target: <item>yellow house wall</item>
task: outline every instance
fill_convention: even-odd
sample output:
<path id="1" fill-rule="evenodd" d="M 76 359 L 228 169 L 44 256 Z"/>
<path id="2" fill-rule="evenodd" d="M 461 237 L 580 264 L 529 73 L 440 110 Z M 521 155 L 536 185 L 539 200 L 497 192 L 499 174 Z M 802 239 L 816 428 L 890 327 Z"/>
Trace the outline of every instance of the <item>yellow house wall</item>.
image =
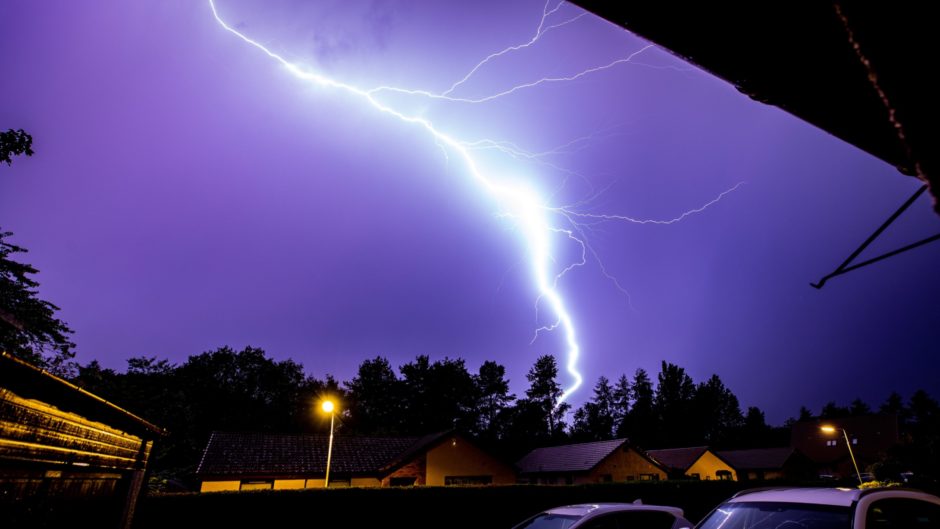
<path id="1" fill-rule="evenodd" d="M 377 487 L 381 486 L 381 481 L 376 478 L 352 478 L 351 483 L 351 487 Z"/>
<path id="2" fill-rule="evenodd" d="M 240 488 L 240 483 L 239 479 L 234 481 L 203 481 L 201 485 L 200 492 L 238 491 Z"/>
<path id="3" fill-rule="evenodd" d="M 273 486 L 274 490 L 282 490 L 301 489 L 305 488 L 306 479 L 276 479 Z"/>
<path id="4" fill-rule="evenodd" d="M 426 485 L 433 486 L 443 486 L 445 482 L 445 476 L 492 476 L 492 484 L 512 484 L 516 482 L 516 475 L 512 468 L 496 459 L 459 437 L 447 439 L 426 453 Z"/>
<path id="5" fill-rule="evenodd" d="M 731 472 L 732 479 L 736 481 L 738 480 L 737 474 L 734 469 L 723 462 L 710 451 L 706 450 L 694 464 L 686 471 L 686 475 L 698 474 L 701 480 L 718 480 L 717 471 L 721 470 Z"/>
<path id="6" fill-rule="evenodd" d="M 592 471 L 586 476 L 575 477 L 575 483 L 591 483 L 604 481 L 604 475 L 610 475 L 613 482 L 625 481 L 629 478 L 638 480 L 642 474 L 653 474 L 658 476 L 660 480 L 666 479 L 666 474 L 658 467 L 651 463 L 632 448 L 621 447 L 607 457 Z"/>

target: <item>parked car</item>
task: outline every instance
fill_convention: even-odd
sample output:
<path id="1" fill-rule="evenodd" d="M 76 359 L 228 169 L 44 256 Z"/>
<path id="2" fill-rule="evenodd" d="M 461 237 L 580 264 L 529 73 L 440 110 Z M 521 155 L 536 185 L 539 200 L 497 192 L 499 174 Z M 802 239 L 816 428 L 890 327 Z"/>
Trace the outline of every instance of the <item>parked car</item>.
<path id="1" fill-rule="evenodd" d="M 697 525 L 695 529 L 897 529 L 940 529 L 940 498 L 923 492 L 897 488 L 852 489 L 844 488 L 775 488 L 741 492 L 717 507 Z"/>
<path id="2" fill-rule="evenodd" d="M 682 509 L 675 507 L 648 505 L 637 503 L 630 504 L 622 503 L 600 503 L 598 504 L 584 504 L 559 507 L 542 512 L 517 525 L 512 529 L 691 529 L 692 524 L 684 518 Z"/>

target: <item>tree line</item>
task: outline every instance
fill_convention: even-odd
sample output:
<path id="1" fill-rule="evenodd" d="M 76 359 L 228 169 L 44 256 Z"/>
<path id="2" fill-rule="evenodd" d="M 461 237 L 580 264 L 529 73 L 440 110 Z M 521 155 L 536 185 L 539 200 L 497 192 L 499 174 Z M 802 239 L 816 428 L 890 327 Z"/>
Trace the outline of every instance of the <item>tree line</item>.
<path id="1" fill-rule="evenodd" d="M 522 395 L 512 394 L 504 365 L 486 360 L 474 372 L 459 358 L 432 359 L 424 354 L 396 368 L 381 355 L 361 362 L 353 379 L 341 382 L 329 375 L 319 378 L 306 374 L 298 361 L 271 359 L 262 349 L 248 347 L 239 351 L 226 347 L 191 356 L 179 365 L 152 357 L 130 358 L 124 372 L 104 368 L 96 361 L 76 366 L 71 381 L 118 404 L 171 432 L 154 446 L 153 467 L 160 474 L 189 480 L 212 430 L 299 433 L 326 433 L 330 418 L 317 411 L 320 400 L 328 398 L 338 401 L 337 436 L 415 436 L 455 428 L 511 462 L 535 447 L 624 437 L 645 449 L 708 445 L 720 449 L 788 446 L 790 422 L 816 419 L 810 410 L 801 407 L 799 415 L 778 428 L 768 425 L 761 410 L 753 406 L 742 412 L 737 398 L 716 374 L 697 385 L 681 366 L 664 361 L 654 379 L 642 368 L 611 383 L 605 376 L 596 381 L 591 399 L 575 410 L 559 399 L 562 394 L 555 357 L 547 355 L 537 358 L 526 374 L 528 385 Z M 891 454 L 896 466 L 913 459 L 920 469 L 928 462 L 937 468 L 940 415 L 938 404 L 925 391 L 917 391 L 908 402 L 894 392 L 877 411 L 898 414 L 904 434 L 921 439 L 916 452 Z M 859 399 L 844 408 L 830 402 L 820 410 L 818 417 L 835 418 L 874 411 Z"/>

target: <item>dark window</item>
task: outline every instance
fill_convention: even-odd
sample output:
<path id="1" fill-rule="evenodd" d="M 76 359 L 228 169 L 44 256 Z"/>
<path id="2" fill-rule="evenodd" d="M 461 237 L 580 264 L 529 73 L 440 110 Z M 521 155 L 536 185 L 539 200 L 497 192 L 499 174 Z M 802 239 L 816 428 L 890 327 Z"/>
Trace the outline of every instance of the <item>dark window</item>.
<path id="1" fill-rule="evenodd" d="M 611 474 L 605 474 L 601 476 L 600 477 L 600 481 L 605 483 L 609 483 L 613 481 L 613 479 Z"/>
<path id="2" fill-rule="evenodd" d="M 691 479 L 700 480 L 701 478 L 700 474 L 698 473 L 692 473 L 689 475 Z"/>
<path id="3" fill-rule="evenodd" d="M 723 470 L 717 470 L 716 475 L 717 479 L 722 480 L 733 480 L 733 476 L 731 471 Z"/>
<path id="4" fill-rule="evenodd" d="M 633 475 L 629 475 L 627 476 L 626 477 L 626 481 L 635 481 L 636 479 L 637 478 Z"/>
<path id="5" fill-rule="evenodd" d="M 482 476 L 445 476 L 445 485 L 488 485 L 492 483 L 492 475 L 484 475 Z"/>
<path id="6" fill-rule="evenodd" d="M 416 481 L 416 477 L 391 477 L 390 480 L 390 486 L 396 487 L 399 486 L 413 486 Z"/>
<path id="7" fill-rule="evenodd" d="M 255 490 L 266 490 L 273 489 L 274 480 L 242 480 L 240 484 L 240 490 L 244 491 Z"/>
<path id="8" fill-rule="evenodd" d="M 876 529 L 940 529 L 940 505 L 930 503 L 918 500 L 905 498 L 892 498 L 873 502 L 867 511 L 867 528 Z"/>

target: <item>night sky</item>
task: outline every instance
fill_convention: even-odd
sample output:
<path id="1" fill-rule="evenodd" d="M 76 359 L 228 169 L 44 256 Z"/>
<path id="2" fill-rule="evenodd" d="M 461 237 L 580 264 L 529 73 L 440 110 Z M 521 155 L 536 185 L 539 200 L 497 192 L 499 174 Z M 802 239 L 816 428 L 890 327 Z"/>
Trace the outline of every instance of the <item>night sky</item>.
<path id="1" fill-rule="evenodd" d="M 460 157 L 442 147 L 423 128 L 381 113 L 347 91 L 309 84 L 217 24 L 207 2 L 32 1 L 0 3 L 0 129 L 23 128 L 33 135 L 36 155 L 0 168 L 0 227 L 15 233 L 11 241 L 31 250 L 23 259 L 40 269 L 41 296 L 62 307 L 59 314 L 75 331 L 79 359 L 122 369 L 130 356 L 154 355 L 175 361 L 225 345 L 262 347 L 274 357 L 300 360 L 310 374 L 348 379 L 362 360 L 383 354 L 396 366 L 423 354 L 465 358 L 471 371 L 488 358 L 505 364 L 515 393 L 524 393 L 526 372 L 539 354 L 554 354 L 565 364 L 563 333 L 534 333 L 555 317 L 538 295 L 522 230 L 470 176 Z M 819 292 L 808 285 L 833 269 L 920 185 L 883 162 L 777 109 L 752 101 L 729 85 L 653 47 L 625 63 L 566 82 L 545 82 L 480 104 L 383 93 L 382 101 L 466 142 L 495 141 L 540 156 L 529 158 L 489 149 L 472 152 L 489 173 L 537 191 L 548 207 L 645 219 L 673 219 L 744 183 L 708 208 L 670 225 L 582 220 L 588 259 L 557 282 L 578 333 L 585 384 L 570 400 L 580 406 L 600 374 L 613 378 L 645 367 L 655 377 L 662 359 L 679 364 L 698 382 L 717 372 L 745 406 L 759 405 L 773 424 L 834 399 L 844 405 L 857 396 L 877 406 L 894 389 L 906 396 L 920 387 L 939 397 L 940 244 L 934 244 L 833 280 Z M 308 70 L 366 89 L 384 85 L 442 93 L 489 54 L 530 41 L 539 25 L 544 2 L 216 0 L 220 15 L 242 32 Z M 633 54 L 649 43 L 567 4 L 544 21 L 549 29 L 534 45 L 494 58 L 450 95 L 478 100 L 539 79 L 567 77 Z M 872 256 L 938 232 L 940 222 L 925 196 L 865 254 Z M 580 259 L 580 245 L 555 233 L 555 273 Z"/>

